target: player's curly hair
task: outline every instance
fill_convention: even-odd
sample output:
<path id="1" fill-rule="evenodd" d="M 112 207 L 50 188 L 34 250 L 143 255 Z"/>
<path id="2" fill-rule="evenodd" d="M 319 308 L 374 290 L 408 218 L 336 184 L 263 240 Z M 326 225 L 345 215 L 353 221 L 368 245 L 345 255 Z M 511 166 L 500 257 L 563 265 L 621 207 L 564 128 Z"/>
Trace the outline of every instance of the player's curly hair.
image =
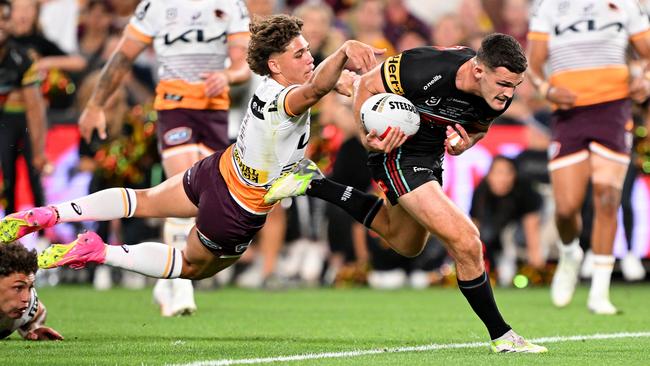
<path id="1" fill-rule="evenodd" d="M 38 268 L 37 259 L 37 254 L 35 250 L 28 250 L 22 245 L 16 242 L 12 243 L 6 244 L 0 244 L 0 277 L 5 277 L 15 273 L 22 273 L 27 275 L 36 273 Z"/>
<path id="2" fill-rule="evenodd" d="M 293 39 L 301 34 L 303 21 L 296 17 L 285 15 L 276 15 L 265 18 L 256 19 L 250 24 L 249 28 L 251 35 L 247 57 L 247 61 L 251 70 L 259 75 L 264 76 L 271 74 L 268 64 L 269 57 L 274 53 L 279 53 L 284 52 L 289 44 Z"/>
<path id="3" fill-rule="evenodd" d="M 492 69 L 500 67 L 504 67 L 511 72 L 519 74 L 523 73 L 527 68 L 527 60 L 524 52 L 518 41 L 511 36 L 499 33 L 492 33 L 484 38 L 477 53 L 477 60 Z"/>

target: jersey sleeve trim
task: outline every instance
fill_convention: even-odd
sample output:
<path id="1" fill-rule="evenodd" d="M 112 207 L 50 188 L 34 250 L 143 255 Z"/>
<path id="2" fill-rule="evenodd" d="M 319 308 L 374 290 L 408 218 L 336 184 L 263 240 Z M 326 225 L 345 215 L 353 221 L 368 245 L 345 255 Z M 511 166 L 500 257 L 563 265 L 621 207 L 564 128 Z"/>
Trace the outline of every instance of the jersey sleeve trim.
<path id="1" fill-rule="evenodd" d="M 538 41 L 547 41 L 550 39 L 550 35 L 548 33 L 538 32 L 529 32 L 527 36 L 528 41 L 529 40 Z"/>
<path id="2" fill-rule="evenodd" d="M 139 30 L 132 24 L 128 24 L 126 30 L 126 32 L 127 36 L 147 44 L 151 44 L 154 38 L 145 34 Z"/>
<path id="3" fill-rule="evenodd" d="M 284 112 L 290 117 L 296 117 L 297 115 L 292 112 L 287 102 L 287 97 L 290 91 L 295 88 L 299 86 L 297 85 L 293 85 L 288 87 L 287 87 L 283 93 L 282 92 L 283 95 L 281 96 L 283 99 L 282 103 Z"/>
<path id="4" fill-rule="evenodd" d="M 650 35 L 650 29 L 648 29 L 635 34 L 634 34 L 630 36 L 630 40 L 635 41 L 642 38 L 647 36 Z"/>
<path id="5" fill-rule="evenodd" d="M 382 81 L 386 90 L 399 95 L 404 95 L 404 91 L 401 83 L 400 74 L 400 70 L 402 58 L 402 53 L 394 56 L 390 57 L 383 62 L 381 73 Z"/>

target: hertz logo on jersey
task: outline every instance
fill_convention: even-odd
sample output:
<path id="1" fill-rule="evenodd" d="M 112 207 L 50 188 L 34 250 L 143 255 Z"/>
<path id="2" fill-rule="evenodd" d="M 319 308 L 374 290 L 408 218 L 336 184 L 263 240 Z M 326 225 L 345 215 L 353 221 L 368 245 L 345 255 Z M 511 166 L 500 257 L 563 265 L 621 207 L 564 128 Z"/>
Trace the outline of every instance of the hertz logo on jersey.
<path id="1" fill-rule="evenodd" d="M 400 66 L 402 54 L 398 54 L 389 58 L 384 62 L 383 67 L 383 74 L 384 80 L 386 84 L 389 88 L 392 93 L 400 95 L 405 95 L 401 85 L 400 72 Z"/>

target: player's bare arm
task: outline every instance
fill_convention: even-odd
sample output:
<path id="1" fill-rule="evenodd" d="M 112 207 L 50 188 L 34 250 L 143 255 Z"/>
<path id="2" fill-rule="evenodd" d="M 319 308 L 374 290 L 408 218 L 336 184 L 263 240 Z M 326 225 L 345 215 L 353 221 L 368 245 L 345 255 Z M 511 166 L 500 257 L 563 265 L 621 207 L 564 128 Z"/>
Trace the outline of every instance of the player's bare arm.
<path id="1" fill-rule="evenodd" d="M 236 37 L 230 36 L 228 40 L 229 44 L 228 53 L 231 64 L 226 70 L 219 70 L 209 73 L 205 73 L 201 75 L 205 80 L 205 92 L 208 97 L 213 97 L 222 93 L 225 88 L 229 85 L 235 85 L 243 83 L 250 79 L 252 73 L 246 61 L 246 53 L 250 36 L 244 35 L 236 35 Z"/>
<path id="2" fill-rule="evenodd" d="M 545 63 L 548 57 L 548 46 L 547 41 L 535 40 L 529 40 L 528 54 L 527 56 L 529 63 L 527 71 L 528 76 L 541 95 L 551 102 L 557 105 L 559 109 L 568 109 L 572 107 L 576 99 L 576 95 L 569 89 L 562 87 L 551 87 L 545 79 L 543 69 Z"/>
<path id="3" fill-rule="evenodd" d="M 23 338 L 27 340 L 64 340 L 63 336 L 55 330 L 44 325 L 47 317 L 47 311 L 43 303 L 39 302 L 37 311 L 33 319 L 18 330 L 18 331 Z"/>
<path id="4" fill-rule="evenodd" d="M 33 155 L 33 165 L 40 173 L 47 165 L 47 160 L 45 154 L 45 143 L 46 139 L 47 123 L 45 111 L 45 102 L 40 91 L 39 87 L 35 85 L 22 87 L 22 95 L 26 108 L 26 116 L 32 149 Z"/>
<path id="5" fill-rule="evenodd" d="M 129 37 L 125 30 L 125 35 L 123 35 L 116 49 L 102 70 L 99 80 L 93 91 L 92 95 L 85 108 L 79 120 L 79 127 L 81 135 L 88 143 L 90 140 L 93 132 L 96 128 L 101 139 L 106 139 L 106 121 L 103 109 L 108 99 L 115 91 L 122 81 L 124 77 L 130 70 L 134 59 L 147 47 L 146 43 Z"/>
<path id="6" fill-rule="evenodd" d="M 366 149 L 372 151 L 388 153 L 405 142 L 407 137 L 399 128 L 392 128 L 383 139 L 380 139 L 376 130 L 366 131 L 360 118 L 360 113 L 361 107 L 365 101 L 373 95 L 386 92 L 381 79 L 381 65 L 379 65 L 369 72 L 361 76 L 359 82 L 355 83 L 355 89 L 353 103 L 355 121 L 358 121 L 361 136 L 361 140 Z"/>
<path id="7" fill-rule="evenodd" d="M 630 97 L 636 102 L 641 103 L 650 96 L 650 80 L 648 75 L 650 64 L 650 35 L 644 35 L 640 37 L 633 37 L 631 42 L 635 50 L 643 60 L 642 66 L 638 67 L 639 73 L 632 72 L 632 80 L 630 84 Z"/>
<path id="8" fill-rule="evenodd" d="M 349 40 L 327 58 L 315 69 L 312 77 L 304 84 L 288 93 L 287 98 L 287 104 L 291 112 L 297 115 L 304 112 L 316 103 L 336 86 L 343 69 L 348 60 L 353 67 L 363 72 L 370 69 L 376 65 L 377 62 L 374 54 L 381 54 L 386 50 L 380 50 L 358 41 Z M 308 48 L 293 50 L 295 57 L 302 57 L 302 52 L 308 52 Z"/>

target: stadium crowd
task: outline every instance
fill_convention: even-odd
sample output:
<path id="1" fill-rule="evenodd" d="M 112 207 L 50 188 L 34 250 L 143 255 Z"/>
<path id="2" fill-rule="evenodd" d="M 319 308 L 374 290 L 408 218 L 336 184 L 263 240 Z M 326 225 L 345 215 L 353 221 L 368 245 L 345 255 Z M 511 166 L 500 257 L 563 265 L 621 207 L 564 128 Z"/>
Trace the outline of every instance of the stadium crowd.
<path id="1" fill-rule="evenodd" d="M 0 163 L 2 170 L 0 216 L 32 206 L 40 206 L 112 187 L 149 188 L 165 180 L 155 132 L 159 114 L 154 107 L 159 63 L 152 48 L 143 49 L 130 65 L 123 82 L 106 102 L 107 140 L 96 134 L 87 142 L 77 131 L 77 123 L 101 76 L 99 72 L 119 45 L 122 34 L 138 4 L 139 0 L 12 0 L 11 15 L 0 20 L 0 48 L 4 37 L 33 60 L 20 87 L 0 98 Z M 453 264 L 444 248 L 434 236 L 419 257 L 403 258 L 391 250 L 380 238 L 333 205 L 307 196 L 283 200 L 272 213 L 238 264 L 212 278 L 195 282 L 198 288 L 209 289 L 226 284 L 274 289 L 289 286 L 355 286 L 367 284 L 376 288 L 396 288 L 408 285 L 418 288 L 455 283 Z M 516 139 L 506 138 L 492 150 L 497 159 L 484 165 L 467 183 L 471 187 L 458 200 L 479 228 L 491 275 L 502 286 L 550 283 L 557 257 L 558 234 L 554 222 L 555 209 L 545 153 L 551 142 L 552 105 L 545 99 L 546 93 L 527 79 L 520 85 L 509 109 L 493 123 L 492 130 L 515 131 Z M 449 0 L 444 2 L 403 0 L 246 0 L 251 17 L 282 13 L 292 14 L 304 20 L 303 34 L 309 44 L 316 66 L 347 40 L 357 40 L 387 51 L 379 57 L 386 58 L 412 48 L 429 45 L 444 47 L 464 46 L 477 49 L 485 34 L 499 32 L 511 35 L 526 49 L 532 2 L 525 0 Z M 312 109 L 312 132 L 306 155 L 331 179 L 366 192 L 381 193 L 366 166 L 366 152 L 360 140 L 350 98 L 331 93 Z M 82 230 L 95 229 L 105 242 L 114 244 L 162 241 L 162 220 L 130 218 L 103 223 L 86 222 L 64 225 L 21 240 L 25 246 L 40 250 L 52 243 L 70 242 Z M 621 269 L 625 279 L 638 280 L 645 278 L 644 266 L 632 249 L 631 184 L 638 174 L 650 174 L 647 110 L 642 102 L 634 107 L 636 140 L 623 193 L 623 221 L 628 252 L 623 256 Z M 96 289 L 107 289 L 120 279 L 126 287 L 144 287 L 145 277 L 100 266 L 78 272 L 62 269 L 37 272 L 37 284 L 52 285 L 62 282 L 93 282 Z M 231 86 L 227 138 L 234 142 L 248 101 L 262 77 L 252 74 L 248 80 Z M 590 194 L 583 208 L 584 225 L 579 243 L 587 250 L 590 246 Z M 42 117 L 35 108 L 42 108 L 49 131 L 46 138 L 37 136 Z M 8 63 L 0 50 L 0 72 L 6 74 L 21 66 Z M 583 277 L 591 274 L 590 261 L 584 260 Z M 36 87 L 41 93 L 26 94 L 23 90 Z M 40 95 L 45 103 L 32 103 Z"/>

